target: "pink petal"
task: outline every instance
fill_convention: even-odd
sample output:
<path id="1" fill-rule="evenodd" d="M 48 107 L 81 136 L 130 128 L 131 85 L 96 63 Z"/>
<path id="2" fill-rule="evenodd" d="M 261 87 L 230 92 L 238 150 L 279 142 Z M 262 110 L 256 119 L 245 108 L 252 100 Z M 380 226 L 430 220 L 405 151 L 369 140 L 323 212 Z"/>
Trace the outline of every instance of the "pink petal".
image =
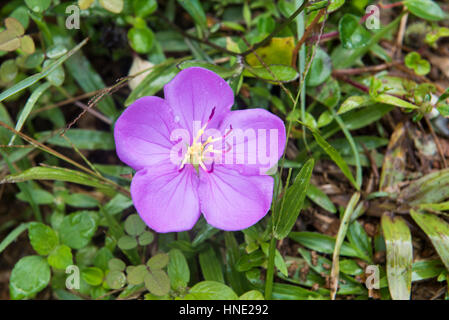
<path id="1" fill-rule="evenodd" d="M 162 165 L 156 169 L 146 168 L 137 172 L 137 174 L 133 177 L 131 185 L 131 193 L 133 202 L 136 209 L 140 216 L 149 227 L 159 233 L 173 232 L 177 232 L 189 230 L 194 226 L 200 215 L 198 192 L 197 192 L 199 180 L 194 169 L 190 166 L 185 168 L 181 171 L 170 165 Z"/>
<path id="2" fill-rule="evenodd" d="M 200 172 L 199 194 L 201 210 L 205 218 L 209 224 L 219 229 L 230 231 L 241 230 L 249 227 L 256 223 L 266 215 L 269 210 L 271 205 L 274 180 L 271 176 L 243 176 L 233 170 L 228 169 L 224 166 L 216 165 L 211 174 Z"/>
<path id="3" fill-rule="evenodd" d="M 195 67 L 191 67 L 182 71 L 170 82 L 164 88 L 164 93 L 165 99 L 171 107 L 181 127 L 189 130 L 192 140 L 196 135 L 197 131 L 206 123 L 213 112 L 213 118 L 207 127 L 212 128 L 217 127 L 223 117 L 232 107 L 234 100 L 233 91 L 223 79 L 213 72 L 203 68 Z M 194 121 L 199 121 L 199 125 L 194 131 Z"/>
<path id="4" fill-rule="evenodd" d="M 219 147 L 227 152 L 221 157 L 221 163 L 245 175 L 258 175 L 266 173 L 271 168 L 277 165 L 278 161 L 283 154 L 286 140 L 286 131 L 283 121 L 275 115 L 263 109 L 247 109 L 249 110 L 232 111 L 225 117 L 220 127 L 221 132 L 233 127 L 226 139 L 226 144 Z M 219 149 L 216 145 L 214 148 Z"/>
<path id="5" fill-rule="evenodd" d="M 153 96 L 148 96 L 137 100 L 124 111 L 115 124 L 114 133 L 117 154 L 121 161 L 137 170 L 164 162 L 170 162 L 170 151 L 175 143 L 175 141 L 170 141 L 170 134 L 177 127 L 171 109 L 163 99 Z"/>

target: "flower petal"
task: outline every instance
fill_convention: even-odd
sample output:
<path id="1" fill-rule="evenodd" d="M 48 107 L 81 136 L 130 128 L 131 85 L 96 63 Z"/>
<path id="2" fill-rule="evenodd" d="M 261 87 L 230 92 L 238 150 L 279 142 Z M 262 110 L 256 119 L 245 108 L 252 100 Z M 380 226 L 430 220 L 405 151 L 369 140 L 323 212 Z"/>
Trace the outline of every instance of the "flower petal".
<path id="1" fill-rule="evenodd" d="M 136 170 L 155 165 L 165 161 L 170 162 L 170 151 L 176 142 L 170 140 L 170 134 L 176 127 L 173 114 L 168 104 L 162 98 L 151 96 L 138 99 L 123 112 L 116 122 L 114 130 L 114 135 L 117 155 L 122 161 Z"/>
<path id="2" fill-rule="evenodd" d="M 210 70 L 198 67 L 192 67 L 183 70 L 170 82 L 164 88 L 164 95 L 166 100 L 173 110 L 176 118 L 179 122 L 180 126 L 189 130 L 192 140 L 196 135 L 197 131 L 205 124 L 213 112 L 213 117 L 207 127 L 217 128 L 219 124 L 225 114 L 230 111 L 234 101 L 234 95 L 232 90 L 225 80 Z M 194 129 L 194 121 L 200 121 L 200 126 Z"/>
<path id="3" fill-rule="evenodd" d="M 201 209 L 202 213 L 209 224 L 217 228 L 229 231 L 241 230 L 249 227 L 256 223 L 266 215 L 269 210 L 271 205 L 274 180 L 271 176 L 242 176 L 237 171 L 229 169 L 223 166 L 216 165 L 212 173 L 205 173 L 200 176 L 199 194 Z"/>
<path id="4" fill-rule="evenodd" d="M 283 154 L 286 140 L 286 131 L 283 121 L 275 115 L 263 109 L 247 109 L 249 110 L 232 111 L 225 117 L 219 129 L 223 132 L 232 127 L 232 129 L 225 139 L 226 144 L 221 143 L 220 147 L 215 146 L 214 149 L 223 149 L 227 151 L 221 156 L 221 163 L 245 175 L 257 175 L 264 174 L 271 168 L 277 165 L 278 161 Z"/>
<path id="5" fill-rule="evenodd" d="M 195 171 L 191 166 L 185 168 L 180 172 L 169 165 L 163 165 L 155 169 L 147 168 L 138 171 L 132 180 L 131 187 L 131 194 L 134 205 L 140 216 L 150 228 L 160 233 L 185 231 L 192 229 L 200 215 L 198 194 L 197 190 L 199 181 Z"/>

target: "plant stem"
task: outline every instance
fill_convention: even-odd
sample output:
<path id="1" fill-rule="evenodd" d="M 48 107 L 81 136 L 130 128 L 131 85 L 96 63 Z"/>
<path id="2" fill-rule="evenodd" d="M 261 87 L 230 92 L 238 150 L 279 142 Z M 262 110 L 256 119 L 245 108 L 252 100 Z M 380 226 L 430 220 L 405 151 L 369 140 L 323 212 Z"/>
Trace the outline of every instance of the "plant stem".
<path id="1" fill-rule="evenodd" d="M 270 300 L 272 295 L 273 282 L 274 278 L 274 264 L 276 248 L 276 244 L 277 242 L 274 236 L 273 235 L 270 242 L 269 253 L 267 271 L 265 283 L 265 298 L 266 300 Z"/>

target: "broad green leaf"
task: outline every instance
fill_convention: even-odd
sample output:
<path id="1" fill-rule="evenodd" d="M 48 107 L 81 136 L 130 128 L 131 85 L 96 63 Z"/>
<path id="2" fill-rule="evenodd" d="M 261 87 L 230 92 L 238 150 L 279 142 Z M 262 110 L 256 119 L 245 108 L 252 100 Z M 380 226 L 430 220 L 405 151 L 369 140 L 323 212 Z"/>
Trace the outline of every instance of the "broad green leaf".
<path id="1" fill-rule="evenodd" d="M 100 285 L 103 281 L 104 275 L 103 270 L 97 267 L 88 267 L 81 271 L 81 276 L 89 285 L 96 286 Z"/>
<path id="2" fill-rule="evenodd" d="M 114 259 L 109 260 L 108 265 L 109 269 L 112 270 L 122 271 L 125 270 L 126 264 L 121 260 L 116 258 L 112 258 Z"/>
<path id="3" fill-rule="evenodd" d="M 49 265 L 56 269 L 65 270 L 69 265 L 73 264 L 73 259 L 71 250 L 68 246 L 64 245 L 59 245 L 51 252 L 47 258 Z"/>
<path id="4" fill-rule="evenodd" d="M 412 281 L 419 281 L 434 278 L 441 274 L 445 269 L 443 263 L 438 259 L 436 260 L 425 260 L 414 262 L 412 268 Z"/>
<path id="5" fill-rule="evenodd" d="M 133 2 L 133 6 L 134 12 L 136 16 L 144 18 L 150 15 L 156 10 L 158 5 L 156 0 L 134 0 Z"/>
<path id="6" fill-rule="evenodd" d="M 165 271 L 158 269 L 160 270 L 154 270 L 146 274 L 144 278 L 145 287 L 153 294 L 159 296 L 163 296 L 169 293 L 170 289 L 170 280 Z"/>
<path id="7" fill-rule="evenodd" d="M 239 300 L 264 300 L 264 296 L 263 295 L 260 291 L 256 290 L 252 290 L 245 293 L 239 297 Z"/>
<path id="8" fill-rule="evenodd" d="M 210 247 L 203 251 L 199 253 L 199 261 L 204 280 L 215 281 L 225 283 L 223 275 L 222 265 L 215 252 L 212 247 Z"/>
<path id="9" fill-rule="evenodd" d="M 146 266 L 144 265 L 140 265 L 136 266 L 131 266 L 127 267 L 127 279 L 129 284 L 134 285 L 138 285 L 144 282 L 145 275 L 149 273 L 149 272 Z"/>
<path id="10" fill-rule="evenodd" d="M 93 216 L 91 211 L 81 211 L 75 212 L 69 215 L 65 216 L 61 224 L 59 232 L 60 238 L 62 243 L 74 249 L 80 249 L 84 247 L 89 243 L 97 228 L 97 223 Z"/>
<path id="11" fill-rule="evenodd" d="M 131 46 L 135 51 L 142 54 L 150 52 L 150 51 L 153 46 L 154 35 L 151 29 L 147 27 L 141 28 L 132 27 L 128 32 L 128 39 Z"/>
<path id="12" fill-rule="evenodd" d="M 169 255 L 165 253 L 158 253 L 150 258 L 147 262 L 147 266 L 149 267 L 151 271 L 161 269 L 165 267 L 166 267 L 169 262 Z"/>
<path id="13" fill-rule="evenodd" d="M 203 281 L 196 284 L 190 289 L 189 293 L 182 299 L 189 300 L 236 300 L 239 298 L 234 291 L 229 287 L 222 283 L 214 281 Z"/>
<path id="14" fill-rule="evenodd" d="M 292 232 L 289 234 L 289 238 L 312 250 L 328 254 L 332 254 L 334 250 L 335 244 L 335 238 L 322 234 L 314 232 Z M 340 252 L 341 255 L 351 257 L 360 257 L 359 253 L 347 242 L 343 242 Z"/>
<path id="15" fill-rule="evenodd" d="M 250 53 L 246 58 L 246 62 L 251 66 L 256 67 L 264 66 L 257 57 L 261 58 L 266 65 L 291 65 L 292 57 L 292 53 L 295 46 L 294 41 L 294 36 L 288 37 L 273 37 L 268 44 L 256 50 L 255 53 Z"/>
<path id="16" fill-rule="evenodd" d="M 343 48 L 353 49 L 367 45 L 371 37 L 371 35 L 366 28 L 359 24 L 359 18 L 351 14 L 346 14 L 340 19 L 338 27 L 339 33 Z"/>
<path id="17" fill-rule="evenodd" d="M 137 246 L 137 242 L 135 238 L 130 236 L 129 236 L 126 235 L 119 238 L 117 244 L 120 249 L 124 250 L 128 250 L 133 249 Z"/>
<path id="18" fill-rule="evenodd" d="M 47 204 L 51 204 L 53 203 L 55 198 L 54 198 L 53 194 L 47 191 L 41 189 L 37 189 L 33 188 L 32 190 L 31 188 L 31 197 L 34 202 L 39 205 Z M 15 196 L 19 199 L 23 201 L 28 202 L 28 198 L 25 192 L 21 191 Z"/>
<path id="19" fill-rule="evenodd" d="M 408 10 L 413 14 L 423 19 L 431 21 L 437 21 L 445 19 L 448 15 L 443 11 L 437 3 L 432 0 L 405 0 L 404 3 Z"/>
<path id="20" fill-rule="evenodd" d="M 144 231 L 143 233 L 139 235 L 138 240 L 139 245 L 144 246 L 148 245 L 153 242 L 154 238 L 154 234 L 153 233 L 148 231 Z"/>
<path id="21" fill-rule="evenodd" d="M 45 258 L 38 256 L 27 256 L 20 259 L 15 265 L 11 273 L 9 285 L 10 291 L 10 296 L 12 300 L 16 300 L 33 297 L 48 285 L 50 280 L 51 275 L 50 268 Z"/>
<path id="22" fill-rule="evenodd" d="M 313 60 L 306 78 L 307 85 L 313 87 L 317 86 L 321 84 L 327 80 L 330 75 L 332 71 L 332 63 L 331 59 L 325 51 L 318 47 L 316 50 L 315 56 Z"/>
<path id="23" fill-rule="evenodd" d="M 41 13 L 48 9 L 51 3 L 51 0 L 25 0 L 26 5 L 32 10 L 35 12 L 37 12 Z"/>
<path id="24" fill-rule="evenodd" d="M 287 190 L 284 195 L 285 199 L 282 199 L 282 204 L 278 216 L 274 218 L 274 223 L 273 230 L 274 234 L 277 239 L 283 239 L 289 234 L 295 223 L 302 208 L 313 169 L 314 165 L 314 159 L 309 159 L 304 165 L 303 167 L 296 177 L 294 182 Z"/>
<path id="25" fill-rule="evenodd" d="M 387 253 L 387 276 L 390 294 L 394 300 L 409 300 L 411 292 L 412 270 L 413 254 L 413 250 L 410 231 L 405 221 L 399 217 L 392 218 L 385 214 L 382 217 L 381 223 L 386 245 Z"/>
<path id="26" fill-rule="evenodd" d="M 58 244 L 58 237 L 55 231 L 50 227 L 42 223 L 34 223 L 29 227 L 28 232 L 30 242 L 33 248 L 38 254 L 43 255 L 48 255 Z"/>
<path id="27" fill-rule="evenodd" d="M 146 226 L 138 214 L 133 214 L 129 216 L 128 216 L 124 224 L 124 228 L 127 233 L 132 236 L 137 236 L 141 234 L 145 229 Z"/>
<path id="28" fill-rule="evenodd" d="M 124 273 L 120 271 L 116 270 L 111 270 L 111 271 L 107 273 L 105 280 L 107 285 L 112 289 L 119 289 L 125 286 L 126 284 L 126 277 Z"/>
<path id="29" fill-rule="evenodd" d="M 167 270 L 169 276 L 172 289 L 177 290 L 180 288 L 185 288 L 190 280 L 190 274 L 189 267 L 187 261 L 182 252 L 178 249 L 173 249 L 169 251 L 169 262 Z"/>
<path id="30" fill-rule="evenodd" d="M 410 213 L 413 219 L 427 235 L 430 239 L 442 261 L 449 271 L 449 225 L 447 222 L 433 214 L 427 213 L 422 213 L 412 210 L 411 209 Z"/>
<path id="31" fill-rule="evenodd" d="M 269 71 L 264 67 L 251 67 L 246 64 L 243 74 L 248 77 L 256 77 L 265 80 L 275 82 L 290 82 L 296 80 L 299 76 L 298 72 L 293 67 L 285 65 L 269 65 Z"/>

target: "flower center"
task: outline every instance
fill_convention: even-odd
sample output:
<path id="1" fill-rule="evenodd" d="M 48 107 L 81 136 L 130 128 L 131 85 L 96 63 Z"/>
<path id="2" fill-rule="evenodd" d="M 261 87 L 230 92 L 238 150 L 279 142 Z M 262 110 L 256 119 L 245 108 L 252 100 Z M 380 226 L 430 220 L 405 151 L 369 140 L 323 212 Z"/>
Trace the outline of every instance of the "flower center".
<path id="1" fill-rule="evenodd" d="M 214 159 L 214 156 L 206 154 L 220 154 L 224 152 L 221 150 L 215 150 L 212 143 L 225 139 L 232 130 L 232 126 L 226 134 L 221 137 L 215 138 L 213 136 L 209 136 L 204 142 L 201 142 L 201 138 L 203 135 L 207 126 L 210 122 L 214 114 L 215 109 L 214 107 L 209 118 L 205 125 L 198 131 L 191 145 L 188 147 L 180 166 L 179 170 L 182 170 L 186 164 L 192 164 L 198 173 L 200 167 L 207 172 L 212 172 L 207 169 L 205 164 L 205 160 L 210 161 Z"/>

